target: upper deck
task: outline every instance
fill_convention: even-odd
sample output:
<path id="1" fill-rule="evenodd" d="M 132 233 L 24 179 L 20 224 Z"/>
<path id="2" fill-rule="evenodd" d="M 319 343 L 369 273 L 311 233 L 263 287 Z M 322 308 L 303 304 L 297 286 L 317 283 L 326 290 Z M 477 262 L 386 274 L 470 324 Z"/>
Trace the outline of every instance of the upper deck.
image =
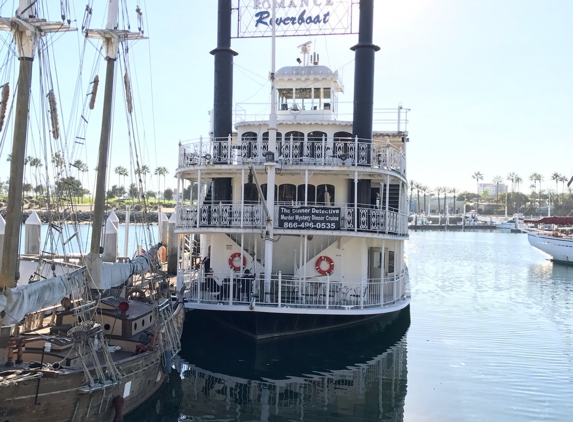
<path id="1" fill-rule="evenodd" d="M 279 168 L 298 170 L 305 166 L 310 166 L 313 171 L 355 168 L 361 171 L 391 172 L 397 176 L 406 177 L 406 156 L 404 143 L 408 141 L 407 132 L 385 133 L 376 134 L 373 139 L 366 140 L 352 137 L 347 133 L 323 133 L 319 135 L 314 132 L 298 132 L 287 132 L 283 138 L 281 131 L 277 135 L 277 155 L 275 159 Z M 180 145 L 177 173 L 183 173 L 201 169 L 211 172 L 220 172 L 231 166 L 246 166 L 250 162 L 257 164 L 265 164 L 268 150 L 268 131 L 258 135 L 254 132 L 248 132 L 242 136 L 236 136 L 219 139 L 208 138 L 191 141 Z"/>

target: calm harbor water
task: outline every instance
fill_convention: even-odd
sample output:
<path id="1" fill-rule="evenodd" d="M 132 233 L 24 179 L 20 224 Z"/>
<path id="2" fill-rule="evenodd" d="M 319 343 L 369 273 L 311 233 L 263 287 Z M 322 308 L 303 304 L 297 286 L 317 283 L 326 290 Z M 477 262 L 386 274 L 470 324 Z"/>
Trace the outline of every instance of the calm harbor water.
<path id="1" fill-rule="evenodd" d="M 46 251 L 58 251 L 55 253 L 63 253 L 63 249 L 62 245 L 66 242 L 66 253 L 76 253 L 89 251 L 91 235 L 91 225 L 83 224 L 76 225 L 77 229 L 77 235 L 73 225 L 67 224 L 63 225 L 61 229 L 61 234 L 53 229 L 49 231 L 47 223 L 41 226 L 41 248 Z M 147 226 L 140 224 L 130 224 L 128 240 L 128 255 L 132 256 L 137 249 L 138 244 L 147 249 L 150 236 L 153 244 L 158 242 L 158 225 L 154 224 Z M 118 228 L 118 251 L 120 256 L 123 256 L 125 251 L 125 224 L 120 224 Z M 20 234 L 20 250 L 23 254 L 25 250 L 25 227 L 23 224 Z"/>
<path id="2" fill-rule="evenodd" d="M 188 314 L 180 363 L 181 381 L 159 400 L 150 400 L 144 419 L 127 419 L 153 421 L 399 421 L 569 421 L 573 419 L 573 267 L 554 265 L 528 244 L 526 235 L 488 232 L 414 232 L 407 244 L 413 300 L 410 309 L 391 322 L 382 320 L 353 330 L 256 346 L 225 331 L 204 331 L 201 323 Z"/>

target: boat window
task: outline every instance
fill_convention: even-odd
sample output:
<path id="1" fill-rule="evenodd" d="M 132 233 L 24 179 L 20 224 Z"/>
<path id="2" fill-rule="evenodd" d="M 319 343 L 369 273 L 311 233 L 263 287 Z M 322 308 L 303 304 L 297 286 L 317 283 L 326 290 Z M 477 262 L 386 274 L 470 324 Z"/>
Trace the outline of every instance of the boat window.
<path id="1" fill-rule="evenodd" d="M 293 158 L 302 157 L 303 148 L 304 140 L 304 133 L 296 131 L 286 132 L 284 139 L 284 142 L 280 143 L 277 140 L 277 150 L 280 156 Z M 291 138 L 292 140 L 292 153 L 291 150 Z"/>
<path id="2" fill-rule="evenodd" d="M 297 189 L 295 185 L 291 184 L 283 184 L 279 186 L 279 197 L 278 201 L 281 202 L 291 202 L 291 203 L 296 201 L 296 197 Z"/>
<path id="3" fill-rule="evenodd" d="M 394 273 L 394 251 L 389 251 L 388 254 L 388 273 Z"/>
<path id="4" fill-rule="evenodd" d="M 323 88 L 322 91 L 323 106 L 324 110 L 331 110 L 331 89 L 329 88 Z"/>
<path id="5" fill-rule="evenodd" d="M 348 132 L 336 132 L 334 135 L 334 156 L 340 158 L 344 155 L 347 158 L 351 157 L 349 153 L 350 151 L 349 146 L 352 142 L 352 135 Z"/>
<path id="6" fill-rule="evenodd" d="M 322 153 L 323 147 L 326 149 L 327 133 L 319 131 L 315 131 L 308 133 L 307 137 L 308 141 L 306 147 L 305 156 L 312 157 L 321 158 L 325 155 Z"/>
<path id="7" fill-rule="evenodd" d="M 263 194 L 265 201 L 267 198 L 267 184 L 261 184 L 261 190 Z M 278 199 L 278 192 L 277 185 L 275 185 L 275 201 L 279 200 Z"/>
<path id="8" fill-rule="evenodd" d="M 262 154 L 260 155 L 264 156 L 264 155 L 268 150 L 269 132 L 264 132 L 262 135 Z M 280 147 L 282 144 L 282 133 L 277 131 L 276 136 L 276 147 L 277 145 L 276 151 L 280 151 Z"/>
<path id="9" fill-rule="evenodd" d="M 249 203 L 258 202 L 259 198 L 258 197 L 258 191 L 256 185 L 253 183 L 246 183 L 244 186 L 244 201 L 245 203 Z"/>
<path id="10" fill-rule="evenodd" d="M 308 107 L 310 109 L 312 94 L 311 88 L 295 88 L 295 102 L 293 106 L 293 111 L 297 105 L 300 110 L 304 110 Z"/>
<path id="11" fill-rule="evenodd" d="M 321 205 L 332 206 L 334 203 L 335 199 L 334 192 L 335 194 L 335 189 L 333 185 L 326 184 L 322 184 L 317 186 L 317 205 Z"/>
<path id="12" fill-rule="evenodd" d="M 257 146 L 257 134 L 254 132 L 247 132 L 241 135 L 241 156 L 244 158 L 252 158 L 257 154 L 255 154 Z"/>
<path id="13" fill-rule="evenodd" d="M 316 196 L 316 187 L 313 185 L 309 184 L 308 187 L 308 199 L 307 204 L 310 205 L 314 205 Z M 298 186 L 297 191 L 297 201 L 301 203 L 302 204 L 304 204 L 305 200 L 305 186 L 306 185 L 302 184 Z"/>

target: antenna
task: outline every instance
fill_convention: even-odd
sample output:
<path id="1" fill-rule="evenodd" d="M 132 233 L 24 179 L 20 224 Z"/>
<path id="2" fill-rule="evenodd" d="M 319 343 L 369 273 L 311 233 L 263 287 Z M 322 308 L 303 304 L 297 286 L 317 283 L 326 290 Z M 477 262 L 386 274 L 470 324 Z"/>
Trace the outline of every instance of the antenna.
<path id="1" fill-rule="evenodd" d="M 308 41 L 296 47 L 301 49 L 301 53 L 303 56 L 303 66 L 307 66 L 308 64 L 308 53 L 310 52 L 311 48 L 310 49 L 310 44 L 312 44 L 312 41 Z"/>

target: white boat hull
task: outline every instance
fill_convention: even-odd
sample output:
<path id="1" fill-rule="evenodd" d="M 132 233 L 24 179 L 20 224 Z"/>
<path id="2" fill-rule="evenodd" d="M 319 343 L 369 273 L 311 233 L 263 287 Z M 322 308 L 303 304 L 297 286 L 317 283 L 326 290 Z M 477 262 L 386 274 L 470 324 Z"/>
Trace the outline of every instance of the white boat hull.
<path id="1" fill-rule="evenodd" d="M 573 264 L 573 238 L 557 237 L 551 235 L 547 235 L 535 233 L 528 233 L 528 239 L 531 246 L 550 256 L 553 261 Z"/>

